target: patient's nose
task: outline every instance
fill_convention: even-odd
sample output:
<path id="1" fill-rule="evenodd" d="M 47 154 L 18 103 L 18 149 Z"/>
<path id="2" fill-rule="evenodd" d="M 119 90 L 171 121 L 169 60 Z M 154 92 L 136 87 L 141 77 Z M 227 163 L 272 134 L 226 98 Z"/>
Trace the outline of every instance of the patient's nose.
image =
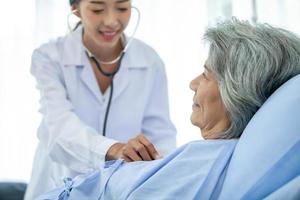
<path id="1" fill-rule="evenodd" d="M 190 89 L 196 92 L 198 87 L 199 81 L 198 82 L 198 77 L 197 77 L 191 81 L 190 84 Z"/>

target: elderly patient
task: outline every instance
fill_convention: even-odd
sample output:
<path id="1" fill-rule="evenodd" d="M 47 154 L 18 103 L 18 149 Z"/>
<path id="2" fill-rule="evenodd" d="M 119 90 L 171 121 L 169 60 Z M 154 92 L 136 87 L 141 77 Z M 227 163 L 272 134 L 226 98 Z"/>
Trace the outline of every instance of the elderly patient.
<path id="1" fill-rule="evenodd" d="M 65 185 L 39 198 L 42 199 L 133 199 L 207 199 L 212 198 L 222 181 L 236 143 L 250 119 L 274 91 L 290 78 L 300 73 L 300 39 L 290 32 L 264 24 L 251 25 L 247 22 L 242 22 L 235 19 L 218 24 L 214 27 L 207 29 L 204 38 L 209 44 L 210 48 L 208 58 L 204 65 L 204 72 L 191 81 L 190 87 L 195 93 L 193 100 L 191 120 L 194 125 L 200 128 L 204 140 L 195 141 L 183 146 L 164 158 L 159 160 L 144 162 L 127 162 L 123 160 L 108 162 L 97 171 L 91 174 L 79 176 L 73 179 L 65 178 Z"/>

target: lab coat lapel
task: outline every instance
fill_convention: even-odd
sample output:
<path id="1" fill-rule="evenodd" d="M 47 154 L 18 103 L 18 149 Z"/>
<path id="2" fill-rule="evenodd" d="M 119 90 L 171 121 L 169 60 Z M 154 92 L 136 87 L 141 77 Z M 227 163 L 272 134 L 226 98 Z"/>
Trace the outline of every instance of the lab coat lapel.
<path id="1" fill-rule="evenodd" d="M 121 65 L 119 72 L 115 75 L 114 80 L 114 89 L 113 100 L 117 99 L 121 94 L 125 91 L 129 84 L 133 75 L 131 71 L 138 70 L 145 70 L 148 66 L 145 61 L 146 59 L 142 56 L 139 54 L 142 52 L 134 42 L 133 42 L 130 47 L 129 47 L 122 60 Z"/>
<path id="2" fill-rule="evenodd" d="M 77 68 L 77 70 L 81 70 L 79 75 L 82 82 L 88 89 L 101 105 L 103 101 L 101 92 L 91 65 L 85 54 L 84 49 L 82 42 L 82 28 L 80 27 L 74 32 L 70 34 L 67 38 L 65 42 L 65 46 L 63 54 L 63 61 L 64 65 L 69 67 L 73 66 Z M 147 68 L 146 61 L 147 59 L 143 56 L 142 52 L 139 48 L 143 47 L 142 45 L 136 44 L 135 45 L 136 41 L 133 41 L 123 58 L 119 72 L 115 75 L 114 80 L 114 84 L 113 101 L 121 95 L 125 91 L 129 84 L 131 75 L 130 71 L 133 70 Z M 73 56 L 75 55 L 81 55 L 79 56 Z"/>
<path id="3" fill-rule="evenodd" d="M 79 73 L 80 80 L 87 88 L 97 100 L 100 104 L 102 101 L 102 96 L 94 73 L 85 53 L 82 41 L 82 27 L 79 27 L 78 29 L 73 32 L 66 38 L 64 46 L 63 57 L 63 62 L 66 67 L 75 67 L 77 71 L 77 73 Z M 73 56 L 76 55 L 78 56 Z"/>
<path id="4" fill-rule="evenodd" d="M 83 68 L 81 73 L 80 76 L 81 80 L 91 92 L 96 98 L 100 104 L 102 101 L 102 96 L 100 92 L 100 91 L 95 75 L 91 67 L 91 65 L 86 64 Z"/>
<path id="5" fill-rule="evenodd" d="M 81 80 L 88 88 L 90 90 L 100 103 L 103 102 L 102 99 L 103 96 L 100 91 L 95 75 L 91 66 L 86 59 L 86 63 L 83 68 L 80 76 Z M 113 96 L 112 100 L 114 100 L 119 96 L 121 95 L 123 91 L 125 91 L 129 83 L 129 76 L 130 78 L 129 70 L 130 70 L 126 65 L 125 67 L 123 62 L 122 62 L 119 70 L 114 77 L 114 87 Z M 110 92 L 110 87 L 109 87 L 106 92 Z M 126 60 L 126 56 L 124 56 L 124 61 Z"/>
<path id="6" fill-rule="evenodd" d="M 121 67 L 119 71 L 115 76 L 113 81 L 114 85 L 113 100 L 114 100 L 123 93 L 126 89 L 129 83 L 129 81 L 130 75 L 127 67 L 123 66 L 122 65 L 124 64 L 121 64 Z"/>

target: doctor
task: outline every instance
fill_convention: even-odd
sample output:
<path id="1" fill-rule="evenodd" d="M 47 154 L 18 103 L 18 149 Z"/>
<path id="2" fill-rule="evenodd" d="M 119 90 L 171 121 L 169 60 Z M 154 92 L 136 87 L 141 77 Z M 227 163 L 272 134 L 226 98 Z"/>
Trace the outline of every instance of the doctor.
<path id="1" fill-rule="evenodd" d="M 109 160 L 122 158 L 128 161 L 149 160 L 156 160 L 176 147 L 176 131 L 169 117 L 167 82 L 164 65 L 161 59 L 153 49 L 141 41 L 125 36 L 123 32 L 129 22 L 132 9 L 130 0 L 70 0 L 72 12 L 81 18 L 81 25 L 75 31 L 64 37 L 44 45 L 33 52 L 31 72 L 36 79 L 38 88 L 41 96 L 40 102 L 41 106 L 40 111 L 43 117 L 38 132 L 39 145 L 36 152 L 31 179 L 24 199 L 30 200 L 60 185 L 62 177 L 74 177 L 79 174 L 86 173 L 99 169 L 104 160 Z"/>

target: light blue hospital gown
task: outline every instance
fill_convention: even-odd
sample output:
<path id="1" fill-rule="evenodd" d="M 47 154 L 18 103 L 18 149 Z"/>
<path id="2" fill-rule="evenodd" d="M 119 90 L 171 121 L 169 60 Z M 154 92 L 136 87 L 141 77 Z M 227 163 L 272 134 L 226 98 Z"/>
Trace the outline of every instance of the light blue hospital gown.
<path id="1" fill-rule="evenodd" d="M 39 197 L 39 199 L 80 200 L 103 200 L 120 200 L 124 199 L 135 200 L 147 200 L 154 199 L 158 200 L 195 199 L 210 199 L 212 195 L 217 193 L 218 187 L 221 183 L 224 172 L 229 162 L 237 140 L 202 140 L 193 142 L 183 146 L 167 156 L 164 159 L 147 162 L 134 162 L 128 163 L 122 160 L 107 162 L 104 167 L 100 170 L 87 175 L 77 177 L 74 179 L 65 179 L 65 185 Z"/>

